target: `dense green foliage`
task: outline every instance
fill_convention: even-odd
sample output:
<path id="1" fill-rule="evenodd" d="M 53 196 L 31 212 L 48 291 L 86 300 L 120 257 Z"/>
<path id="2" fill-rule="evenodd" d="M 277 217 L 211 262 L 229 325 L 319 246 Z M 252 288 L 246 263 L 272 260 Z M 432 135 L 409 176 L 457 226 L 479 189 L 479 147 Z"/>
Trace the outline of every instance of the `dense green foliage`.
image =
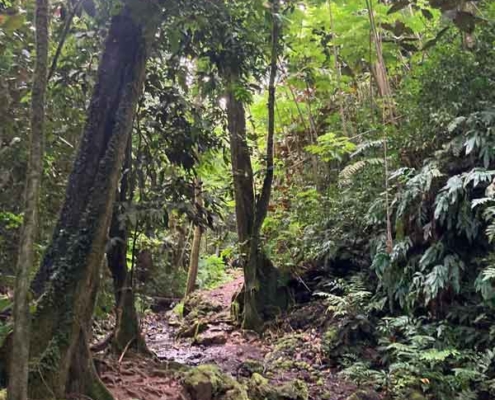
<path id="1" fill-rule="evenodd" d="M 371 385 L 391 398 L 402 399 L 415 390 L 432 399 L 487 399 L 495 397 L 495 252 L 495 27 L 495 7 L 487 0 L 465 10 L 439 2 L 309 1 L 286 2 L 278 17 L 282 24 L 283 51 L 279 58 L 275 120 L 275 173 L 270 207 L 262 229 L 265 253 L 283 273 L 280 285 L 318 269 L 318 283 L 311 287 L 313 300 L 325 302 L 329 313 L 325 327 L 325 352 L 342 375 L 362 385 Z M 248 142 L 254 170 L 255 194 L 259 194 L 265 169 L 267 118 L 267 75 L 270 23 L 265 2 L 185 1 L 171 10 L 159 33 L 148 66 L 145 87 L 134 120 L 129 170 L 131 193 L 128 200 L 117 204 L 120 223 L 130 231 L 127 258 L 136 290 L 147 305 L 151 297 L 180 298 L 184 291 L 193 226 L 205 228 L 197 285 L 209 289 L 228 279 L 226 271 L 237 265 L 238 253 L 225 103 L 224 69 L 238 64 L 240 80 L 235 92 L 247 109 Z M 61 40 L 69 11 L 75 14 L 48 86 L 47 129 L 38 257 L 48 245 L 64 193 L 95 78 L 102 41 L 118 2 L 90 1 L 79 11 L 57 3 L 53 5 L 52 36 Z M 0 265 L 2 291 L 9 295 L 22 216 L 21 201 L 28 150 L 29 81 L 33 67 L 32 3 L 5 6 L 17 12 L 7 13 L 0 7 Z M 99 301 L 99 316 L 112 309 L 108 278 Z M 383 94 L 379 75 L 380 47 L 391 93 Z M 203 183 L 204 208 L 194 204 L 194 180 L 199 177 Z M 59 43 L 52 40 L 50 51 L 52 60 Z M 381 41 L 375 46 L 374 29 Z"/>

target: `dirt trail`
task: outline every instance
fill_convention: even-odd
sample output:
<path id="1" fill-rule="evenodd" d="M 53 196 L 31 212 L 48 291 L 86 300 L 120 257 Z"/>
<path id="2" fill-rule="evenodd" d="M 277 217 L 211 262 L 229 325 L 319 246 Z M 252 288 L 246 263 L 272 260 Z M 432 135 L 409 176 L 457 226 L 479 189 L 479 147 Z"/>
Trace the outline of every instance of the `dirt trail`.
<path id="1" fill-rule="evenodd" d="M 234 328 L 229 311 L 232 298 L 242 285 L 242 276 L 237 276 L 235 279 L 211 291 L 200 291 L 199 294 L 212 302 L 221 305 L 221 311 L 208 316 L 208 330 L 200 337 L 205 337 L 204 343 L 195 343 L 191 338 L 177 338 L 178 321 L 173 312 L 151 315 L 147 321 L 146 341 L 151 350 L 155 352 L 160 360 L 173 361 L 193 366 L 204 364 L 216 364 L 225 372 L 235 375 L 239 366 L 247 359 L 264 360 L 262 359 L 271 348 L 261 341 L 257 335 L 249 332 L 243 332 Z"/>
<path id="2" fill-rule="evenodd" d="M 143 320 L 143 328 L 148 346 L 156 355 L 159 360 L 153 361 L 140 358 L 121 361 L 114 360 L 103 367 L 102 378 L 118 400 L 190 400 L 172 372 L 163 367 L 164 363 L 177 363 L 193 366 L 205 364 L 215 364 L 223 371 L 237 378 L 249 376 L 254 372 L 259 372 L 275 383 L 282 383 L 297 379 L 305 382 L 309 389 L 310 399 L 344 400 L 355 389 L 354 385 L 337 378 L 326 363 L 322 354 L 321 336 L 315 329 L 307 328 L 299 329 L 298 324 L 275 322 L 262 339 L 255 333 L 238 329 L 230 318 L 230 305 L 234 295 L 242 285 L 242 277 L 237 273 L 233 280 L 213 290 L 197 292 L 206 300 L 218 306 L 215 312 L 208 313 L 206 330 L 193 338 L 177 338 L 178 330 L 185 327 L 175 313 L 171 311 L 147 315 Z M 308 307 L 295 310 L 291 315 L 299 315 L 310 321 L 316 316 L 321 316 L 322 309 Z"/>

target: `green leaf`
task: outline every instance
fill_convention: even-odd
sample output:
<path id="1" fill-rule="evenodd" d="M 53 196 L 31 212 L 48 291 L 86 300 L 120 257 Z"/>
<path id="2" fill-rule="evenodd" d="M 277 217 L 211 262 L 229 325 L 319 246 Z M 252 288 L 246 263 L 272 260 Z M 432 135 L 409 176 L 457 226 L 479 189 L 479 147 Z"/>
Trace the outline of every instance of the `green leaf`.
<path id="1" fill-rule="evenodd" d="M 440 31 L 439 32 L 434 39 L 432 39 L 426 42 L 422 49 L 423 51 L 428 49 L 436 45 L 436 44 L 446 33 L 448 31 L 449 27 L 445 27 Z"/>
<path id="2" fill-rule="evenodd" d="M 399 1 L 394 2 L 390 9 L 387 12 L 387 14 L 391 14 L 399 11 L 403 9 L 409 5 L 410 4 L 409 0 L 397 0 Z"/>

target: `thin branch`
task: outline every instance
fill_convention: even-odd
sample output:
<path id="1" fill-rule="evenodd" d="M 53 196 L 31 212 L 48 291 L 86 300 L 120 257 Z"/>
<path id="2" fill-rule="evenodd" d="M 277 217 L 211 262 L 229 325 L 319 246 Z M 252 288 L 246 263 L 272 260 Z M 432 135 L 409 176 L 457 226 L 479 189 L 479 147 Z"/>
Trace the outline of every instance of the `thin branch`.
<path id="1" fill-rule="evenodd" d="M 343 103 L 341 93 L 341 69 L 338 60 L 338 52 L 337 47 L 335 41 L 336 35 L 334 27 L 334 22 L 332 10 L 331 2 L 332 1 L 328 0 L 328 6 L 330 21 L 330 27 L 333 43 L 334 67 L 336 71 L 337 82 L 337 86 L 338 90 L 337 96 L 341 121 L 344 135 L 347 136 L 347 125 Z"/>
<path id="2" fill-rule="evenodd" d="M 274 142 L 275 120 L 275 82 L 277 74 L 277 63 L 280 31 L 279 10 L 279 0 L 273 0 L 272 5 L 272 17 L 273 23 L 271 45 L 271 52 L 270 73 L 268 91 L 268 132 L 267 139 L 266 160 L 267 168 L 259 200 L 256 205 L 255 219 L 253 229 L 253 236 L 259 235 L 260 230 L 267 213 L 271 193 L 271 189 L 274 173 Z"/>
<path id="3" fill-rule="evenodd" d="M 50 80 L 55 72 L 59 58 L 67 37 L 72 23 L 72 21 L 75 16 L 80 8 L 82 4 L 83 0 L 78 0 L 65 22 L 64 28 L 61 35 L 54 57 L 51 64 L 47 79 Z"/>

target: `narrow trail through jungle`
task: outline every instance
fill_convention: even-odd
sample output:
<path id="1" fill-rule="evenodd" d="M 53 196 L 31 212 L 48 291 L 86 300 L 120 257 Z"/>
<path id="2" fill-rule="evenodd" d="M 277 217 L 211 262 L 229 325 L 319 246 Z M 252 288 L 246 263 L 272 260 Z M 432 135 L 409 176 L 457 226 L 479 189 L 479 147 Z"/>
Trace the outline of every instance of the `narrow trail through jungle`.
<path id="1" fill-rule="evenodd" d="M 232 298 L 242 285 L 242 276 L 235 274 L 232 280 L 213 290 L 198 291 L 184 305 L 184 316 L 180 318 L 176 310 L 171 310 L 148 314 L 143 319 L 142 324 L 148 347 L 157 356 L 149 357 L 125 354 L 118 358 L 99 360 L 101 378 L 118 400 L 138 399 L 155 400 L 166 399 L 211 400 L 207 393 L 204 397 L 193 396 L 183 387 L 180 376 L 176 373 L 178 369 L 208 364 L 217 366 L 223 372 L 242 382 L 256 374 L 264 375 L 273 386 L 303 382 L 309 393 L 309 399 L 327 399 L 338 400 L 345 399 L 355 390 L 355 386 L 341 379 L 334 374 L 323 354 L 321 343 L 321 335 L 315 322 L 315 317 L 322 317 L 325 313 L 321 303 L 315 302 L 296 307 L 289 318 L 274 321 L 261 338 L 256 332 L 240 330 L 233 322 L 230 315 L 230 306 Z M 296 393 L 287 395 L 287 399 L 299 399 Z"/>

